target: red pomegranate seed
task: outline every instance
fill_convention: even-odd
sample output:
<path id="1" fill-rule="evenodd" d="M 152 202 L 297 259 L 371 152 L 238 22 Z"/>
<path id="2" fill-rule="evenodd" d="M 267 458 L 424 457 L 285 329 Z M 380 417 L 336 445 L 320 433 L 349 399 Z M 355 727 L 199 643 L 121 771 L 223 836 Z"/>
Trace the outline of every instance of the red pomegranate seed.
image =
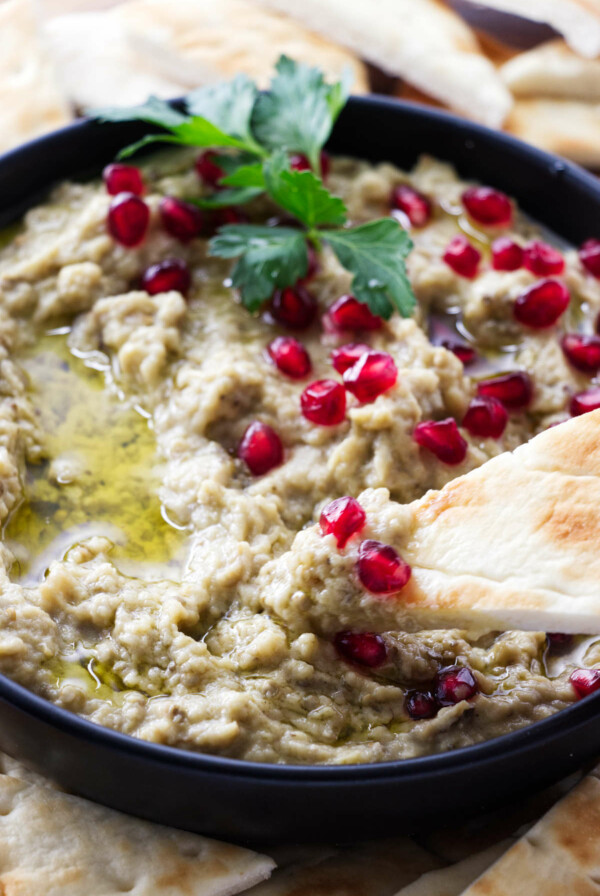
<path id="1" fill-rule="evenodd" d="M 378 316 L 372 313 L 366 304 L 360 302 L 354 297 L 350 295 L 343 295 L 329 308 L 328 316 L 334 328 L 338 330 L 363 330 L 372 331 L 380 329 L 383 325 L 383 320 Z"/>
<path id="2" fill-rule="evenodd" d="M 513 271 L 519 269 L 523 264 L 523 249 L 518 244 L 508 237 L 501 237 L 492 242 L 492 265 L 495 270 L 504 271 Z"/>
<path id="3" fill-rule="evenodd" d="M 481 257 L 481 253 L 473 246 L 469 242 L 465 236 L 457 236 L 451 240 L 446 249 L 443 258 L 447 265 L 457 274 L 468 279 L 473 279 L 476 275 Z"/>
<path id="4" fill-rule="evenodd" d="M 274 320 L 281 325 L 294 330 L 302 330 L 308 328 L 314 320 L 318 309 L 317 302 L 310 292 L 299 283 L 295 286 L 276 291 L 271 301 L 270 312 Z"/>
<path id="5" fill-rule="evenodd" d="M 251 473 L 256 476 L 262 475 L 281 464 L 283 460 L 283 446 L 279 436 L 269 425 L 256 421 L 248 426 L 238 447 L 238 457 L 245 462 Z"/>
<path id="6" fill-rule="evenodd" d="M 334 638 L 334 646 L 339 655 L 346 661 L 371 668 L 380 667 L 387 659 L 387 649 L 383 638 L 378 634 L 370 632 L 359 632 L 343 631 L 336 634 Z"/>
<path id="7" fill-rule="evenodd" d="M 325 379 L 313 382 L 302 392 L 300 400 L 302 413 L 306 419 L 316 424 L 328 426 L 340 424 L 345 419 L 346 405 L 346 394 L 343 385 L 333 380 Z"/>
<path id="8" fill-rule="evenodd" d="M 332 365 L 337 372 L 342 374 L 356 363 L 363 354 L 371 350 L 368 345 L 360 343 L 350 343 L 333 350 L 331 354 Z"/>
<path id="9" fill-rule="evenodd" d="M 195 162 L 195 167 L 198 174 L 205 184 L 212 187 L 216 187 L 220 179 L 225 175 L 225 170 L 216 162 L 217 154 L 210 150 L 201 154 Z"/>
<path id="10" fill-rule="evenodd" d="M 214 229 L 230 224 L 248 223 L 249 219 L 247 215 L 239 208 L 232 206 L 227 206 L 222 208 L 213 210 L 212 215 L 212 224 Z"/>
<path id="11" fill-rule="evenodd" d="M 320 527 L 323 535 L 334 534 L 338 548 L 344 548 L 348 540 L 355 534 L 362 530 L 366 522 L 366 515 L 364 510 L 355 498 L 347 496 L 336 499 L 325 506 L 320 514 Z"/>
<path id="12" fill-rule="evenodd" d="M 533 386 L 530 376 L 523 370 L 494 377 L 490 379 L 480 381 L 477 386 L 477 395 L 497 398 L 508 410 L 521 410 L 529 404 L 533 396 Z"/>
<path id="13" fill-rule="evenodd" d="M 407 693 L 405 700 L 405 709 L 410 718 L 414 720 L 419 720 L 432 718 L 436 716 L 438 710 L 438 706 L 435 699 L 431 693 L 427 691 L 422 691 L 414 690 Z"/>
<path id="14" fill-rule="evenodd" d="M 472 219 L 485 226 L 495 227 L 509 225 L 512 219 L 512 207 L 509 197 L 505 194 L 488 186 L 477 186 L 466 189 L 462 196 L 463 205 Z"/>
<path id="15" fill-rule="evenodd" d="M 362 403 L 374 401 L 377 397 L 390 389 L 396 383 L 398 374 L 397 367 L 393 359 L 388 353 L 370 350 L 361 355 L 357 362 L 343 374 L 343 379 L 346 389 L 350 392 Z"/>
<path id="16" fill-rule="evenodd" d="M 597 691 L 600 687 L 600 670 L 596 669 L 588 669 L 578 668 L 572 672 L 569 679 L 579 698 L 585 697 Z"/>
<path id="17" fill-rule="evenodd" d="M 412 226 L 419 228 L 423 227 L 430 222 L 432 211 L 432 206 L 429 198 L 412 187 L 406 184 L 402 184 L 393 189 L 390 202 L 392 207 L 401 211 L 407 216 Z"/>
<path id="18" fill-rule="evenodd" d="M 515 301 L 513 311 L 515 319 L 525 326 L 536 329 L 542 329 L 553 325 L 565 311 L 570 301 L 570 295 L 565 285 L 558 280 L 546 279 L 534 284 L 524 291 Z"/>
<path id="19" fill-rule="evenodd" d="M 579 248 L 579 257 L 581 262 L 588 272 L 595 277 L 600 279 L 600 240 L 596 239 L 589 239 Z"/>
<path id="20" fill-rule="evenodd" d="M 553 247 L 541 241 L 533 241 L 525 247 L 523 254 L 523 263 L 525 268 L 537 276 L 544 277 L 561 274 L 563 272 L 565 265 L 564 259 L 560 252 Z"/>
<path id="21" fill-rule="evenodd" d="M 361 543 L 359 549 L 357 570 L 359 579 L 364 588 L 374 594 L 390 594 L 400 591 L 409 581 L 411 574 L 411 567 L 404 561 L 393 547 L 374 540 L 368 540 Z"/>
<path id="22" fill-rule="evenodd" d="M 451 351 L 457 356 L 464 366 L 467 366 L 477 359 L 477 355 L 475 349 L 470 345 L 456 341 L 450 340 L 443 340 L 441 343 L 442 346 Z"/>
<path id="23" fill-rule="evenodd" d="M 413 437 L 418 444 L 431 452 L 441 461 L 449 465 L 456 465 L 463 461 L 467 452 L 467 442 L 460 434 L 455 420 L 450 417 L 440 421 L 426 421 L 418 424 L 413 431 Z"/>
<path id="24" fill-rule="evenodd" d="M 470 699 L 476 695 L 479 689 L 474 675 L 468 667 L 452 666 L 441 670 L 437 673 L 434 691 L 438 705 L 445 706 L 453 705 L 464 700 Z"/>
<path id="25" fill-rule="evenodd" d="M 561 341 L 561 347 L 569 363 L 578 370 L 590 374 L 596 374 L 600 369 L 600 337 L 596 335 L 572 334 L 566 334 Z"/>
<path id="26" fill-rule="evenodd" d="M 310 163 L 306 155 L 302 154 L 295 154 L 290 157 L 290 168 L 297 171 L 312 170 Z M 330 170 L 330 157 L 325 151 L 321 151 L 320 156 L 321 173 L 323 181 L 328 177 Z"/>
<path id="27" fill-rule="evenodd" d="M 298 282 L 302 283 L 308 283 L 315 275 L 319 269 L 320 266 L 317 254 L 314 248 L 310 244 L 307 248 L 308 259 L 307 272 L 305 276 Z"/>
<path id="28" fill-rule="evenodd" d="M 163 226 L 168 233 L 182 242 L 186 242 L 198 236 L 204 228 L 204 217 L 200 209 L 194 205 L 173 197 L 165 197 L 160 204 L 160 213 Z"/>
<path id="29" fill-rule="evenodd" d="M 105 167 L 102 174 L 103 179 L 107 192 L 111 195 L 116 195 L 122 192 L 126 192 L 141 196 L 145 192 L 145 187 L 141 172 L 137 167 L 118 163 L 114 163 Z"/>
<path id="30" fill-rule="evenodd" d="M 185 296 L 191 284 L 191 278 L 189 269 L 186 263 L 180 259 L 175 258 L 164 260 L 149 267 L 142 276 L 142 288 L 151 295 L 175 290 Z"/>
<path id="31" fill-rule="evenodd" d="M 569 409 L 571 416 L 578 416 L 596 410 L 600 408 L 600 387 L 596 387 L 589 390 L 573 395 L 570 401 Z"/>
<path id="32" fill-rule="evenodd" d="M 312 367 L 310 357 L 305 347 L 297 340 L 292 337 L 281 336 L 273 340 L 267 348 L 268 354 L 280 371 L 293 379 L 302 379 L 310 373 Z"/>
<path id="33" fill-rule="evenodd" d="M 573 638 L 570 634 L 552 632 L 546 635 L 549 645 L 556 648 L 565 648 L 571 645 Z"/>
<path id="34" fill-rule="evenodd" d="M 111 202 L 108 213 L 107 224 L 109 232 L 115 241 L 128 248 L 135 247 L 143 241 L 149 225 L 150 211 L 144 200 L 132 193 L 119 193 Z"/>
<path id="35" fill-rule="evenodd" d="M 486 438 L 500 438 L 504 431 L 508 420 L 508 412 L 500 401 L 492 397 L 478 396 L 471 401 L 464 418 L 462 424 L 471 435 Z"/>

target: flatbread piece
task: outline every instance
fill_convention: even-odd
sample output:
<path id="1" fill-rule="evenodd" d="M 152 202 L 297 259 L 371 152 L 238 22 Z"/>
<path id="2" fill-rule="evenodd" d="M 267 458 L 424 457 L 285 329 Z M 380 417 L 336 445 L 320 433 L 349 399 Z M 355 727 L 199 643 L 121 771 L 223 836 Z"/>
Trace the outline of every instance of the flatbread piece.
<path id="1" fill-rule="evenodd" d="M 502 66 L 501 74 L 505 83 L 516 97 L 549 97 L 580 100 L 588 102 L 600 102 L 600 59 L 587 59 L 578 55 L 561 39 L 542 44 L 529 51 L 516 55 Z"/>
<path id="2" fill-rule="evenodd" d="M 540 148 L 560 155 L 586 167 L 600 168 L 600 103 L 592 103 L 563 99 L 547 99 L 521 99 L 516 102 L 506 122 L 506 130 L 519 138 Z"/>

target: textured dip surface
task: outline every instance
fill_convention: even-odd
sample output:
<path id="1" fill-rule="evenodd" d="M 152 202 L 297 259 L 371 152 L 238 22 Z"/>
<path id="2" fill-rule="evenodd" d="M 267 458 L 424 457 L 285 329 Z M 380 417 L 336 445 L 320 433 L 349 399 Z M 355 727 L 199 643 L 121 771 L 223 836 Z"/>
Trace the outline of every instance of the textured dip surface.
<path id="1" fill-rule="evenodd" d="M 192 750 L 265 762 L 320 763 L 374 762 L 452 749 L 520 728 L 566 706 L 577 697 L 567 675 L 575 663 L 600 664 L 600 645 L 574 637 L 567 652 L 540 632 L 471 633 L 457 630 L 416 630 L 408 617 L 402 630 L 385 630 L 385 613 L 368 620 L 386 657 L 376 668 L 346 659 L 335 646 L 339 631 L 365 631 L 365 619 L 329 609 L 326 583 L 344 552 L 316 526 L 324 504 L 343 495 L 358 497 L 368 516 L 359 538 L 401 544 L 410 518 L 404 505 L 568 416 L 569 396 L 588 388 L 594 379 L 570 366 L 559 344 L 563 331 L 591 331 L 600 306 L 600 283 L 584 270 L 575 250 L 563 247 L 566 268 L 560 276 L 572 299 L 557 325 L 533 331 L 514 321 L 514 299 L 540 278 L 524 268 L 499 272 L 490 265 L 490 242 L 499 234 L 469 221 L 460 202 L 465 186 L 445 164 L 424 158 L 409 175 L 391 166 L 336 159 L 328 186 L 345 199 L 354 223 L 388 214 L 391 188 L 407 181 L 430 197 L 434 210 L 430 224 L 411 233 L 415 244 L 407 265 L 419 305 L 413 320 L 394 316 L 377 330 L 347 333 L 329 326 L 325 310 L 351 287 L 348 276 L 326 252 L 307 287 L 320 304 L 316 320 L 307 330 L 291 333 L 273 322 L 268 310 L 253 316 L 238 303 L 228 281 L 229 263 L 208 257 L 205 237 L 181 243 L 163 231 L 157 209 L 162 196 L 194 197 L 202 191 L 189 154 L 153 159 L 144 169 L 152 225 L 138 249 L 119 247 L 105 231 L 109 198 L 100 182 L 61 184 L 46 203 L 29 212 L 19 232 L 0 252 L 0 518 L 3 524 L 0 599 L 0 671 L 68 710 L 139 738 Z M 533 380 L 533 399 L 525 409 L 512 414 L 501 438 L 480 438 L 460 430 L 468 445 L 463 462 L 449 466 L 416 442 L 412 434 L 419 422 L 452 418 L 460 425 L 480 379 L 505 371 L 527 371 Z M 351 394 L 342 424 L 318 426 L 300 414 L 300 393 L 312 379 L 341 379 L 331 366 L 331 350 L 351 341 L 390 353 L 399 371 L 395 386 L 362 405 Z M 471 668 L 479 692 L 418 721 L 407 713 L 407 693 L 428 688 L 441 668 L 457 665 Z M 253 476 L 236 452 L 247 426 L 257 420 L 271 426 L 283 441 L 284 461 L 265 475 Z M 187 298 L 174 291 L 150 295 L 138 286 L 146 267 L 171 256 L 187 261 L 193 282 Z M 294 335 L 309 350 L 313 371 L 303 380 L 288 379 L 270 360 L 265 348 L 277 335 Z M 455 274 L 442 258 L 449 240 L 464 232 L 483 255 L 478 275 L 472 280 Z M 541 235 L 538 227 L 515 210 L 511 236 L 522 246 Z M 477 359 L 467 367 L 441 342 L 456 338 L 476 348 Z M 248 212 L 255 221 L 266 221 L 273 211 L 258 204 Z"/>

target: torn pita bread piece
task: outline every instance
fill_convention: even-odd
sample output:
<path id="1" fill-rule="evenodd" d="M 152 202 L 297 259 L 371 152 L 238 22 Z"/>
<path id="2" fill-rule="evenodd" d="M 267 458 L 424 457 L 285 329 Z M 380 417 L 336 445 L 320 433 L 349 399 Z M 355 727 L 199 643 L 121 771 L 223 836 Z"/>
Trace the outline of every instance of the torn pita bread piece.
<path id="1" fill-rule="evenodd" d="M 468 117 L 496 127 L 502 124 L 512 106 L 512 98 L 491 62 L 482 54 L 474 34 L 460 18 L 438 0 L 371 0 L 370 4 L 359 0 L 302 0 L 301 4 L 292 0 L 260 0 L 261 5 L 286 13 L 330 39 L 340 43 L 388 73 L 407 81 L 420 90 Z"/>
<path id="2" fill-rule="evenodd" d="M 477 0 L 477 5 L 509 13 L 531 20 L 548 24 L 561 34 L 574 51 L 588 58 L 594 58 L 600 55 L 600 3 L 596 0 L 525 0 Z"/>
<path id="3" fill-rule="evenodd" d="M 290 17 L 261 8 L 249 0 L 182 0 L 131 0 L 115 10 L 114 15 L 126 31 L 131 49 L 161 76 L 183 80 L 187 89 L 228 79 L 239 73 L 245 73 L 263 87 L 268 85 L 276 61 L 281 54 L 321 68 L 329 76 L 339 78 L 346 69 L 352 74 L 352 93 L 368 93 L 368 78 L 365 66 L 357 57 L 340 46 L 307 29 Z"/>
<path id="4" fill-rule="evenodd" d="M 0 893 L 22 896 L 113 896 L 125 892 L 138 896 L 231 896 L 269 877 L 274 864 L 271 859 L 248 850 L 138 820 L 64 793 L 44 784 L 25 781 L 11 775 L 0 775 Z"/>
<path id="5" fill-rule="evenodd" d="M 545 815 L 495 863 L 464 891 L 462 896 L 567 896 L 597 896 L 600 892 L 600 769 L 595 769 Z"/>
<path id="6" fill-rule="evenodd" d="M 529 51 L 516 55 L 502 66 L 501 74 L 505 83 L 516 97 L 550 97 L 580 100 L 588 102 L 600 102 L 600 59 L 586 59 L 577 54 L 563 41 L 559 39 L 541 45 Z"/>
<path id="7" fill-rule="evenodd" d="M 478 852 L 452 865 L 426 873 L 412 883 L 398 891 L 394 896 L 460 896 L 463 890 L 499 859 L 514 842 L 513 840 L 504 840 L 482 852 Z"/>
<path id="8" fill-rule="evenodd" d="M 110 11 L 73 13 L 51 19 L 44 26 L 44 35 L 47 47 L 54 61 L 60 83 L 65 94 L 79 110 L 100 106 L 131 105 L 143 102 L 151 93 L 167 99 L 184 93 L 187 88 L 183 81 L 158 74 L 153 66 L 135 52 L 128 43 L 123 27 Z"/>
<path id="9" fill-rule="evenodd" d="M 68 122 L 72 116 L 66 102 L 59 91 L 53 67 L 44 47 L 38 29 L 35 8 L 32 0 L 5 0 L 0 5 L 0 153 L 28 140 L 59 127 Z"/>
<path id="10" fill-rule="evenodd" d="M 593 169 L 600 168 L 600 103 L 591 103 L 562 99 L 525 99 L 517 101 L 505 125 L 505 129 L 517 137 L 542 149 L 565 157 L 579 164 Z"/>
<path id="11" fill-rule="evenodd" d="M 408 838 L 396 838 L 367 845 L 358 845 L 349 849 L 340 850 L 338 854 L 323 861 L 295 864 L 282 871 L 275 871 L 271 879 L 250 890 L 247 896 L 392 896 L 398 890 L 426 873 L 443 865 L 441 861 Z"/>

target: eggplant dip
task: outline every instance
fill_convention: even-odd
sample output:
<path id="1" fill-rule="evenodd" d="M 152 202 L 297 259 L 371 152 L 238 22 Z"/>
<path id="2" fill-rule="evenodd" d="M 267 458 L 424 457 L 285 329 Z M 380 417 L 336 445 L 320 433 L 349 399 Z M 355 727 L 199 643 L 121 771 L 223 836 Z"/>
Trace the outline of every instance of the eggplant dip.
<path id="1" fill-rule="evenodd" d="M 458 748 L 520 728 L 567 706 L 586 692 L 572 672 L 581 665 L 595 688 L 600 649 L 596 639 L 528 631 L 421 630 L 408 616 L 402 630 L 389 630 L 386 612 L 365 619 L 358 601 L 332 614 L 327 592 L 341 556 L 357 556 L 351 589 L 399 603 L 411 570 L 398 552 L 408 517 L 406 504 L 568 417 L 600 407 L 600 339 L 593 330 L 600 307 L 600 242 L 588 241 L 580 251 L 563 246 L 524 216 L 510 198 L 491 188 L 461 181 L 449 165 L 423 157 L 411 172 L 346 158 L 320 157 L 327 189 L 344 204 L 355 227 L 382 217 L 399 223 L 413 241 L 405 266 L 417 303 L 410 317 L 380 315 L 353 294 L 356 282 L 326 242 L 309 248 L 304 275 L 249 311 L 229 259 L 211 253 L 209 239 L 222 224 L 279 227 L 283 217 L 268 195 L 256 195 L 246 205 L 201 209 L 193 202 L 207 196 L 223 172 L 214 153 L 186 149 L 157 155 L 140 165 L 110 165 L 101 181 L 62 184 L 11 233 L 0 253 L 1 497 L 0 671 L 59 706 L 135 737 L 184 749 L 270 763 L 380 762 Z M 293 155 L 286 170 L 302 171 L 307 159 Z"/>

